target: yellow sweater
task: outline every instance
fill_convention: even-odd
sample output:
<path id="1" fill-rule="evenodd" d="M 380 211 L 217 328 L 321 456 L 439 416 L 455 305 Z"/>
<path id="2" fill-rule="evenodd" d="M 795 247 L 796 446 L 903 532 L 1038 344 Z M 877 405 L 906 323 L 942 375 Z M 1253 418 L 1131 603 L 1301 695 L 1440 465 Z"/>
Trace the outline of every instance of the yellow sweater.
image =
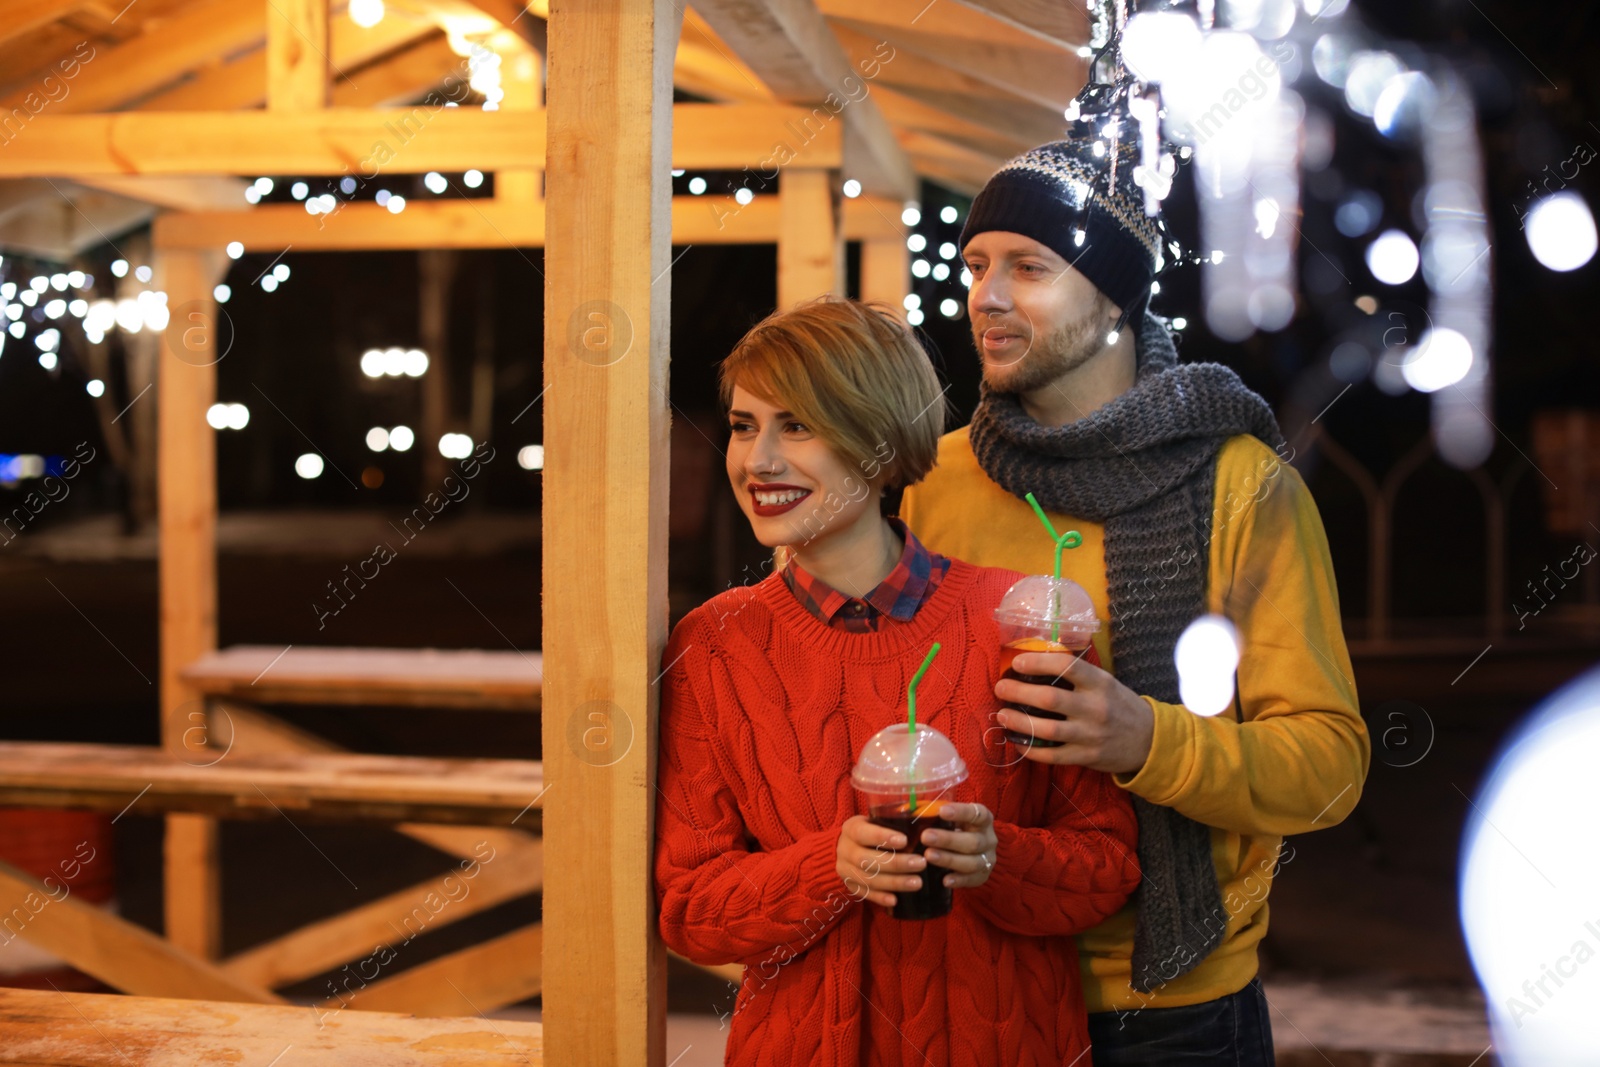
<path id="1" fill-rule="evenodd" d="M 1258 972 L 1256 946 L 1267 930 L 1269 885 L 1277 868 L 1294 857 L 1281 838 L 1337 824 L 1356 806 L 1370 761 L 1370 743 L 1359 709 L 1324 529 L 1313 499 L 1297 471 L 1257 438 L 1243 434 L 1227 440 L 1219 453 L 1207 595 L 1208 611 L 1226 616 L 1240 631 L 1242 660 L 1237 673 L 1243 724 L 1229 711 L 1207 718 L 1142 694 L 1154 711 L 1154 735 L 1149 759 L 1136 774 L 1114 776 L 1118 784 L 1151 802 L 1167 806 L 1212 828 L 1212 852 L 1228 920 L 1222 944 L 1194 969 L 1146 995 L 1130 987 L 1135 910 L 1132 904 L 1078 938 L 1087 1009 L 1091 1012 L 1191 1005 L 1239 991 Z M 1033 573 L 1051 573 L 1054 547 L 1027 503 L 1001 488 L 977 465 L 965 427 L 942 437 L 936 467 L 923 482 L 906 490 L 899 514 L 931 550 L 975 563 Z M 1047 511 L 1058 530 L 1077 529 L 1084 542 L 1063 554 L 1063 573 L 1088 590 L 1103 625 L 1095 640 L 1102 665 L 1112 673 L 1102 524 Z"/>

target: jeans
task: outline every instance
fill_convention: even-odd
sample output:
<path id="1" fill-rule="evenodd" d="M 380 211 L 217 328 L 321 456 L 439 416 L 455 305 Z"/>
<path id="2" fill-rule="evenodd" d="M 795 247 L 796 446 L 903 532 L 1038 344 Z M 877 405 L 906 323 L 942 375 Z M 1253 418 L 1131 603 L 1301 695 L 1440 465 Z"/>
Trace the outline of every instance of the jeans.
<path id="1" fill-rule="evenodd" d="M 1273 1067 L 1275 1062 L 1268 1007 L 1258 978 L 1240 991 L 1215 1000 L 1189 1006 L 1092 1013 L 1088 1015 L 1093 1067 Z"/>

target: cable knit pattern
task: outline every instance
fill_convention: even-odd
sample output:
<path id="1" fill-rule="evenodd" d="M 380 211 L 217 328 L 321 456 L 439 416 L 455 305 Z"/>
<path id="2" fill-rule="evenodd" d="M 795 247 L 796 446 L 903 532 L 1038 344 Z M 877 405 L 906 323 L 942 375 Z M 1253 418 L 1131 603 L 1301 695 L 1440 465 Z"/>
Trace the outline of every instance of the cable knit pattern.
<path id="1" fill-rule="evenodd" d="M 1088 416 L 1063 426 L 1045 427 L 1026 414 L 1017 396 L 984 390 L 970 426 L 971 449 L 982 468 L 998 484 L 1019 498 L 1031 491 L 1046 508 L 1105 523 L 1105 557 L 1113 658 L 1118 679 L 1133 691 L 1169 703 L 1180 702 L 1173 649 L 1186 626 L 1205 611 L 1207 569 L 1196 566 L 1177 566 L 1152 595 L 1148 582 L 1174 559 L 1203 559 L 1210 539 L 1218 451 L 1228 438 L 1249 432 L 1277 450 L 1284 442 L 1270 407 L 1227 367 L 1209 363 L 1181 365 L 1164 323 L 1145 315 L 1136 344 L 1136 384 Z M 1225 912 L 1211 854 L 1210 830 L 1183 815 L 1140 798 L 1134 802 L 1141 828 L 1140 859 L 1146 878 L 1137 895 L 1139 911 L 1133 953 L 1133 988 L 1146 992 L 1192 969 L 1221 943 Z"/>
<path id="2" fill-rule="evenodd" d="M 744 963 L 725 1062 L 748 1067 L 945 1067 L 1081 1065 L 1087 1037 L 1076 950 L 1069 935 L 1091 927 L 1120 908 L 1137 883 L 1136 825 L 1126 793 L 1102 773 L 1020 760 L 994 719 L 998 637 L 990 612 L 1019 574 L 958 561 L 912 621 L 870 634 L 831 629 L 807 613 L 777 575 L 721 594 L 684 618 L 669 639 L 662 702 L 655 872 L 661 933 L 668 946 L 697 963 Z M 840 827 L 866 807 L 848 779 L 853 760 L 872 733 L 905 717 L 905 687 L 934 640 L 944 647 L 918 689 L 919 720 L 948 734 L 969 765 L 970 778 L 952 791 L 951 800 L 984 802 L 996 815 L 997 866 L 983 887 L 957 890 L 951 915 L 926 922 L 901 921 L 852 899 L 834 868 Z"/>

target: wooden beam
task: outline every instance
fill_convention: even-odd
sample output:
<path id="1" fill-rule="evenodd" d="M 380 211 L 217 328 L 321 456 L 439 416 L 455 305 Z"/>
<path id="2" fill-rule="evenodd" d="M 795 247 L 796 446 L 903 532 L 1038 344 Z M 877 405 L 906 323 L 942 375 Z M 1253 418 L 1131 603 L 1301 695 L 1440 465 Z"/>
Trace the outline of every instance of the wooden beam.
<path id="1" fill-rule="evenodd" d="M 443 44 L 445 39 L 432 22 L 411 20 L 397 12 L 388 12 L 382 20 L 370 29 L 355 25 L 344 11 L 332 20 L 333 103 L 337 106 L 378 106 L 365 92 L 369 65 L 390 54 L 420 42 L 435 40 Z M 182 84 L 140 100 L 138 110 L 158 111 L 224 111 L 262 107 L 267 100 L 267 60 L 264 46 L 230 61 L 198 69 Z M 446 48 L 439 67 L 440 76 L 453 69 L 464 82 L 467 72 L 465 61 Z"/>
<path id="2" fill-rule="evenodd" d="M 0 42 L 23 36 L 75 12 L 85 6 L 86 0 L 0 0 Z"/>
<path id="3" fill-rule="evenodd" d="M 543 659 L 539 652 L 460 649 L 404 649 L 238 645 L 206 654 L 183 668 L 182 677 L 207 697 L 227 697 L 256 704 L 345 704 L 520 711 L 538 711 Z"/>
<path id="4" fill-rule="evenodd" d="M 329 215 L 311 216 L 299 205 L 277 204 L 260 206 L 243 214 L 198 212 L 163 214 L 152 223 L 158 242 L 173 248 L 216 248 L 238 239 L 248 251 L 281 251 L 291 243 L 299 251 L 413 250 L 419 248 L 541 248 L 545 240 L 545 216 L 543 210 L 530 210 L 484 198 L 410 202 L 399 216 L 372 202 L 348 202 Z M 704 230 L 712 231 L 703 202 L 693 214 Z"/>
<path id="5" fill-rule="evenodd" d="M 58 102 L 49 102 L 48 115 L 112 111 L 160 88 L 218 57 L 246 49 L 259 41 L 264 33 L 265 8 L 254 0 L 201 0 L 184 6 L 170 18 L 164 20 L 157 32 L 149 32 L 118 46 L 93 49 L 75 57 L 79 62 L 69 81 L 70 91 Z M 31 77 L 0 102 L 0 114 L 26 105 L 30 94 L 38 98 L 40 77 Z"/>
<path id="6" fill-rule="evenodd" d="M 159 357 L 156 394 L 158 418 L 159 609 L 161 738 L 168 751 L 182 751 L 188 709 L 198 706 L 199 694 L 179 676 L 182 666 L 215 648 L 217 599 L 215 550 L 216 500 L 215 436 L 204 417 L 215 396 L 215 364 L 226 354 L 224 328 L 218 320 L 213 290 L 225 272 L 226 259 L 220 250 L 173 250 L 155 245 L 155 283 L 168 293 L 169 319 Z M 177 814 L 167 820 L 165 846 L 165 930 L 174 945 L 206 960 L 220 955 L 220 876 L 216 825 L 209 819 Z"/>
<path id="7" fill-rule="evenodd" d="M 836 168 L 844 162 L 843 144 L 848 137 L 848 129 L 841 131 L 839 123 L 817 115 L 817 109 L 783 104 L 676 104 L 672 109 L 671 167 L 695 169 L 765 169 L 773 165 Z"/>
<path id="8" fill-rule="evenodd" d="M 941 38 L 965 40 L 975 47 L 994 46 L 1076 56 L 1071 47 L 1061 45 L 1013 23 L 960 2 L 929 4 L 924 0 L 875 0 L 870 4 L 854 3 L 850 0 L 813 0 L 821 13 L 830 20 L 860 21 L 872 26 L 863 33 L 885 33 L 890 30 L 908 30 Z"/>
<path id="9" fill-rule="evenodd" d="M 864 87 L 893 61 L 880 54 L 871 59 L 853 60 L 846 55 L 811 0 L 770 0 L 760 5 L 741 0 L 703 0 L 695 6 L 711 27 L 759 76 L 779 99 L 822 106 L 821 116 L 838 115 L 846 126 L 845 176 L 859 180 L 868 192 L 908 200 L 917 197 L 917 184 L 914 170 L 893 139 L 889 125 Z"/>
<path id="10" fill-rule="evenodd" d="M 208 738 L 224 751 L 237 751 L 242 755 L 290 755 L 298 753 L 338 753 L 346 750 L 322 737 L 300 729 L 273 715 L 225 699 L 211 698 L 206 701 L 210 710 Z M 455 826 L 420 823 L 398 823 L 392 829 L 459 859 L 476 858 L 485 841 L 498 854 L 516 854 L 519 863 L 532 863 L 535 856 L 542 856 L 542 841 L 537 837 L 518 829 Z"/>
<path id="11" fill-rule="evenodd" d="M 549 395 L 545 402 L 544 545 L 545 680 L 542 750 L 553 782 L 545 831 L 549 853 L 562 859 L 546 872 L 543 1012 L 548 1059 L 589 1067 L 665 1067 L 666 953 L 656 928 L 649 843 L 653 840 L 660 661 L 666 638 L 670 414 L 668 404 L 672 223 L 669 175 L 675 143 L 670 70 L 682 27 L 675 0 L 553 0 L 550 10 L 544 368 Z M 586 584 L 569 580 L 582 572 L 596 576 Z"/>
<path id="12" fill-rule="evenodd" d="M 867 7 L 849 0 L 822 0 L 821 6 L 833 25 L 848 27 L 868 37 L 889 41 L 896 49 L 906 48 L 932 61 L 1057 111 L 1065 108 L 1083 86 L 1087 73 L 1086 61 L 1070 50 L 1057 47 L 998 21 L 953 4 L 926 5 L 924 0 L 879 0 Z M 919 19 L 918 8 L 925 12 Z"/>
<path id="13" fill-rule="evenodd" d="M 522 826 L 533 830 L 541 820 L 538 800 L 544 791 L 541 765 L 536 761 L 513 759 L 458 759 L 344 753 L 246 757 L 180 743 L 173 752 L 151 747 L 76 743 L 0 742 L 0 796 L 8 805 L 120 811 L 137 802 L 142 812 L 174 811 L 237 818 L 449 823 L 473 826 Z"/>
<path id="14" fill-rule="evenodd" d="M 676 51 L 673 76 L 675 87 L 720 102 L 773 102 L 774 96 L 747 64 L 740 60 L 693 8 L 686 11 L 683 31 Z"/>
<path id="15" fill-rule="evenodd" d="M 226 212 L 247 211 L 250 205 L 243 194 L 248 184 L 235 178 L 215 176 L 185 176 L 101 175 L 76 179 L 75 184 L 118 194 L 132 200 L 167 208 L 182 210 L 210 210 Z"/>
<path id="16" fill-rule="evenodd" d="M 427 911 L 433 918 L 427 925 L 442 926 L 519 895 L 539 889 L 543 879 L 543 841 L 516 830 L 409 823 L 401 823 L 392 829 L 454 857 L 479 864 L 472 878 L 463 877 L 469 865 L 447 886 L 438 877 L 390 897 L 321 921 L 230 958 L 221 966 L 231 974 L 268 989 L 281 986 L 367 954 L 375 942 L 393 935 L 389 923 L 402 921 L 431 891 L 452 904 Z M 343 751 L 337 745 L 268 714 L 224 700 L 211 700 L 210 735 L 224 751 L 247 757 L 265 754 L 324 753 Z"/>
<path id="17" fill-rule="evenodd" d="M 80 1067 L 127 1067 L 131 1065 L 226 1064 L 241 1067 L 268 1067 L 281 1058 L 281 1067 L 349 1067 L 380 1062 L 386 1067 L 543 1067 L 540 1023 L 502 1020 L 421 1018 L 381 1012 L 317 1012 L 301 1007 L 58 992 L 54 990 L 0 989 L 0 1064 L 37 1067 L 47 1064 Z"/>
<path id="18" fill-rule="evenodd" d="M 543 168 L 545 113 L 448 108 L 441 102 L 377 111 L 338 108 L 315 112 L 148 113 L 130 112 L 111 115 L 39 115 L 0 152 L 0 177 L 151 174 L 257 174 L 353 175 L 369 181 L 380 173 Z M 836 168 L 842 159 L 840 124 L 819 119 L 814 109 L 764 104 L 717 105 L 683 104 L 673 109 L 678 138 L 673 148 L 672 165 L 697 169 L 767 168 L 777 163 Z"/>
<path id="19" fill-rule="evenodd" d="M 509 113 L 525 115 L 542 110 L 544 106 L 543 81 L 543 56 L 525 48 L 520 54 L 506 57 L 502 62 L 501 86 L 505 95 L 500 104 L 501 109 Z M 538 170 L 504 170 L 496 173 L 494 194 L 497 200 L 530 207 L 543 200 L 543 173 Z"/>
<path id="20" fill-rule="evenodd" d="M 347 1008 L 362 1011 L 404 1012 L 425 1017 L 480 1015 L 542 993 L 541 955 L 546 941 L 542 924 L 534 924 L 350 990 L 350 995 L 323 1000 L 318 1011 L 327 1012 Z M 548 1036 L 560 1026 L 545 1009 L 545 1031 Z"/>
<path id="21" fill-rule="evenodd" d="M 929 180 L 951 191 L 967 197 L 975 197 L 982 187 L 983 181 L 973 179 L 970 173 L 959 167 L 954 166 L 935 158 L 917 155 L 913 157 L 920 172 Z"/>
<path id="22" fill-rule="evenodd" d="M 903 238 L 879 238 L 863 241 L 861 245 L 860 296 L 863 301 L 877 301 L 887 304 L 903 319 L 905 314 L 904 301 L 910 290 L 909 251 Z"/>
<path id="23" fill-rule="evenodd" d="M 300 205 L 263 205 L 246 212 L 171 212 L 156 217 L 154 227 L 158 242 L 173 248 L 215 249 L 237 239 L 249 251 L 279 252 L 290 243 L 299 251 L 406 250 L 420 248 L 542 248 L 545 240 L 545 214 L 542 204 L 526 208 L 486 198 L 411 202 L 399 216 L 371 202 L 350 203 L 331 216 L 309 216 Z M 776 244 L 779 238 L 780 212 L 778 196 L 758 196 L 744 206 L 725 195 L 677 196 L 672 202 L 674 244 Z M 883 198 L 863 197 L 843 202 L 843 238 L 849 241 L 904 234 L 898 224 L 900 203 Z"/>
<path id="24" fill-rule="evenodd" d="M 430 91 L 445 93 L 454 82 L 447 82 L 451 77 L 463 83 L 469 75 L 464 63 L 451 49 L 443 36 L 434 36 L 421 41 L 361 69 L 350 78 L 337 81 L 332 88 L 332 105 L 338 107 L 388 108 L 400 106 L 424 99 Z"/>
<path id="25" fill-rule="evenodd" d="M 1088 43 L 1089 36 L 1087 6 L 1078 4 L 1064 4 L 1054 0 L 952 0 L 958 3 L 1026 30 L 1057 46 L 1073 49 Z"/>
<path id="26" fill-rule="evenodd" d="M 331 44 L 328 13 L 329 0 L 266 0 L 267 42 L 266 46 L 268 106 L 269 110 L 295 112 L 321 109 L 329 105 L 329 75 Z"/>
<path id="27" fill-rule="evenodd" d="M 893 61 L 882 64 L 874 89 L 880 84 L 896 89 L 928 105 L 1031 146 L 1061 137 L 1065 124 L 1060 113 L 965 74 L 933 62 L 907 49 L 896 51 Z M 832 27 L 845 52 L 858 64 L 871 60 L 879 46 L 878 39 L 837 23 Z"/>
<path id="28" fill-rule="evenodd" d="M 897 129 L 912 129 L 937 135 L 947 140 L 1002 159 L 1009 159 L 1033 147 L 1033 143 L 996 130 L 991 126 L 953 115 L 911 95 L 885 85 L 877 85 L 873 90 L 881 108 Z"/>
<path id="29" fill-rule="evenodd" d="M 904 241 L 911 232 L 900 222 L 903 206 L 901 202 L 881 197 L 862 196 L 844 199 L 842 207 L 843 239 L 849 241 L 863 241 L 877 239 L 892 239 Z"/>
<path id="30" fill-rule="evenodd" d="M 0 900 L 7 910 L 0 917 L 0 935 L 6 943 L 18 936 L 58 957 L 71 966 L 123 992 L 143 995 L 266 1003 L 284 1003 L 268 991 L 228 975 L 220 969 L 137 926 L 72 894 L 65 863 L 70 861 L 81 872 L 82 865 L 95 859 L 92 848 L 86 857 L 80 854 L 63 862 L 63 877 L 52 876 L 47 884 L 0 861 Z"/>
<path id="31" fill-rule="evenodd" d="M 0 226 L 0 251 L 32 255 L 63 262 L 147 224 L 156 213 L 154 206 L 114 194 L 84 188 L 76 183 L 57 180 L 53 182 L 41 182 L 27 210 L 8 216 Z"/>
<path id="32" fill-rule="evenodd" d="M 413 17 L 431 18 L 448 32 L 461 37 L 495 37 L 494 48 L 504 54 L 514 39 L 516 45 L 541 49 L 545 42 L 538 4 L 525 4 L 518 0 L 389 0 L 389 4 Z"/>
<path id="33" fill-rule="evenodd" d="M 898 136 L 902 147 L 925 168 L 931 164 L 947 175 L 958 176 L 966 187 L 962 191 L 975 193 L 1005 161 L 989 156 L 932 134 L 914 130 L 901 130 Z"/>
<path id="34" fill-rule="evenodd" d="M 543 158 L 543 143 L 530 136 L 528 124 L 518 125 L 515 139 L 505 114 L 464 107 L 447 109 L 443 102 L 387 110 L 333 109 L 311 112 L 258 111 L 60 115 L 46 113 L 30 120 L 0 155 L 0 176 L 55 176 L 139 174 L 257 174 L 352 175 L 367 181 L 382 173 L 531 167 Z M 771 149 L 747 144 L 747 154 Z"/>
<path id="35" fill-rule="evenodd" d="M 263 988 L 277 988 L 327 971 L 351 960 L 366 956 L 377 943 L 397 949 L 424 932 L 437 929 L 540 889 L 544 878 L 543 851 L 537 847 L 512 855 L 501 855 L 484 841 L 484 859 L 462 860 L 463 870 L 453 869 L 330 918 L 322 919 L 227 959 L 221 968 L 240 981 Z M 374 1004 L 385 1010 L 411 1010 L 401 1004 Z"/>
<path id="36" fill-rule="evenodd" d="M 784 171 L 780 188 L 780 228 L 778 244 L 778 309 L 784 309 L 827 293 L 843 294 L 843 244 L 840 237 L 838 196 L 835 177 L 828 171 L 792 167 Z"/>

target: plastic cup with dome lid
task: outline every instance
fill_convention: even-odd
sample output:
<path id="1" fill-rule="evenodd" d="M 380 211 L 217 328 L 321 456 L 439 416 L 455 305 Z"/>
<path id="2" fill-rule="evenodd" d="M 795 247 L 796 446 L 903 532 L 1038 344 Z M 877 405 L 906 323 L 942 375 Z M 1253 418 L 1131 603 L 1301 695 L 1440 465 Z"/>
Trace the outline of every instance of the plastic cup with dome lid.
<path id="1" fill-rule="evenodd" d="M 852 772 L 852 783 L 865 799 L 870 821 L 904 835 L 909 853 L 923 854 L 922 831 L 930 827 L 951 830 L 958 828 L 943 818 L 940 811 L 950 799 L 951 791 L 968 777 L 968 767 L 949 738 L 937 729 L 915 722 L 915 686 L 938 651 L 936 644 L 908 689 L 908 718 L 877 731 L 864 746 Z M 942 882 L 949 870 L 929 864 L 919 873 L 923 884 L 919 890 L 898 893 L 892 913 L 896 919 L 932 919 L 948 914 L 953 904 L 953 891 Z"/>

